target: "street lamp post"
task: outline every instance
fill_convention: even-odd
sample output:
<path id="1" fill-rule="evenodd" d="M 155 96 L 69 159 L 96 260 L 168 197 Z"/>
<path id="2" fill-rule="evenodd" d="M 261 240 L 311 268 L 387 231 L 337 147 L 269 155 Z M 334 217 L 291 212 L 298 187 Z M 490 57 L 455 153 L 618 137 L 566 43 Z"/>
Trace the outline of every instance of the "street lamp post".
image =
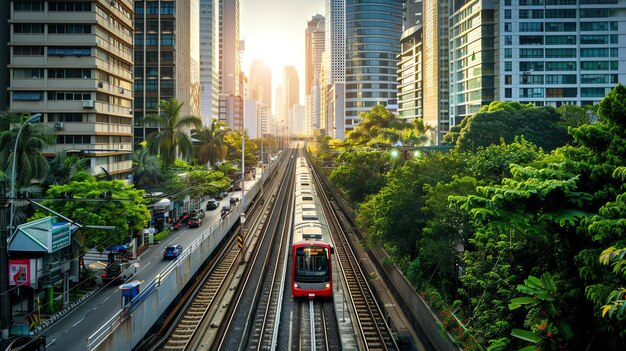
<path id="1" fill-rule="evenodd" d="M 16 172 L 17 148 L 19 140 L 23 127 L 28 124 L 39 120 L 43 116 L 39 113 L 30 117 L 21 125 L 16 138 L 13 151 L 13 157 L 11 177 L 11 183 L 10 187 L 11 193 L 10 192 L 11 201 L 11 208 L 10 223 L 9 228 L 12 235 L 13 229 L 13 220 L 15 213 L 15 206 L 14 199 L 16 196 L 15 190 Z"/>
<path id="2" fill-rule="evenodd" d="M 0 317 L 0 335 L 2 339 L 7 339 L 9 335 L 9 328 L 11 320 L 11 308 L 9 290 L 8 237 L 6 227 L 0 228 Z M 39 119 L 42 115 L 38 113 L 28 118 L 20 127 L 17 134 L 13 150 L 13 158 L 11 175 L 10 192 L 9 197 L 11 206 L 9 223 L 9 233 L 13 234 L 13 221 L 15 213 L 15 199 L 16 195 L 15 190 L 16 170 L 17 148 L 19 140 L 22 130 L 25 125 L 33 122 Z M 1 223 L 5 220 L 0 220 Z"/>

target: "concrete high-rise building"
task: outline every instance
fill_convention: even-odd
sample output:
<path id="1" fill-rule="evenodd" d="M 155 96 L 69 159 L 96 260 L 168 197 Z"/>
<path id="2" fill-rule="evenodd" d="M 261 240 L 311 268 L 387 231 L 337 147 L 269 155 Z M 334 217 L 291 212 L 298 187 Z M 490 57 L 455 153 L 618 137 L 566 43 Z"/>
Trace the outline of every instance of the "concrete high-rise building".
<path id="1" fill-rule="evenodd" d="M 449 1 L 423 0 L 422 4 L 423 8 L 422 26 L 423 66 L 422 70 L 423 80 L 423 116 L 424 124 L 430 126 L 432 134 L 430 143 L 437 144 L 441 142 L 444 134 L 449 130 L 449 66 L 448 53 L 450 3 Z"/>
<path id="2" fill-rule="evenodd" d="M 200 79 L 201 83 L 200 100 L 200 114 L 205 125 L 209 125 L 213 119 L 217 119 L 219 112 L 219 44 L 219 0 L 200 0 Z"/>
<path id="3" fill-rule="evenodd" d="M 540 106 L 548 105 L 557 107 L 563 104 L 591 105 L 596 104 L 603 99 L 607 92 L 619 82 L 626 82 L 626 0 L 574 0 L 560 6 L 551 6 L 546 2 L 544 7 L 539 8 L 528 3 L 511 5 L 506 1 L 500 1 L 497 16 L 496 41 L 499 45 L 496 59 L 499 63 L 495 68 L 495 76 L 496 100 L 530 102 Z"/>
<path id="4" fill-rule="evenodd" d="M 289 120 L 293 121 L 293 125 L 290 125 L 290 135 L 298 136 L 298 135 L 304 135 L 305 108 L 302 104 L 294 104 L 289 111 Z"/>
<path id="5" fill-rule="evenodd" d="M 285 97 L 283 91 L 283 87 L 280 85 L 278 85 L 275 90 L 275 105 L 274 103 L 276 113 L 274 115 L 275 120 L 278 121 L 283 121 L 287 119 L 287 115 L 286 111 L 282 108 L 281 107 L 285 105 L 284 103 L 284 99 Z"/>
<path id="6" fill-rule="evenodd" d="M 449 53 L 450 79 L 449 118 L 451 126 L 461 123 L 462 119 L 478 112 L 483 105 L 487 105 L 495 99 L 496 69 L 496 42 L 495 5 L 493 0 L 476 0 L 472 1 L 456 1 L 451 21 L 450 49 Z"/>
<path id="7" fill-rule="evenodd" d="M 270 67 L 264 59 L 253 59 L 250 69 L 250 74 L 248 83 L 249 97 L 252 99 L 263 103 L 271 108 L 272 104 L 272 73 Z"/>
<path id="8" fill-rule="evenodd" d="M 415 25 L 404 31 L 400 42 L 402 50 L 399 56 L 398 69 L 398 118 L 410 121 L 423 117 L 423 79 L 422 75 L 423 63 L 422 30 L 421 25 Z"/>
<path id="9" fill-rule="evenodd" d="M 345 0 L 326 0 L 325 10 L 326 14 L 325 19 L 325 50 L 329 56 L 328 62 L 329 66 L 325 70 L 329 76 L 326 80 L 327 84 L 336 83 L 340 83 L 345 81 L 345 55 L 346 45 L 345 36 L 346 32 L 345 19 Z"/>
<path id="10" fill-rule="evenodd" d="M 240 130 L 243 122 L 244 93 L 240 91 L 241 89 L 241 61 L 240 36 L 240 0 L 219 0 L 220 4 L 219 28 L 220 32 L 220 58 L 219 62 L 220 80 L 220 93 L 219 120 L 227 122 L 230 129 Z"/>
<path id="11" fill-rule="evenodd" d="M 0 44 L 5 50 L 0 51 L 0 111 L 6 111 L 9 106 L 9 92 L 8 90 L 10 82 L 8 65 L 10 61 L 10 50 L 7 49 L 10 38 L 9 14 L 11 10 L 11 1 L 3 1 L 0 5 Z"/>
<path id="12" fill-rule="evenodd" d="M 133 33 L 134 3 L 129 0 L 117 0 L 102 6 L 97 2 L 67 2 L 45 1 L 37 2 L 3 1 L 10 4 L 10 31 L 4 32 L 6 22 L 2 23 L 2 31 L 9 35 L 8 46 L 10 53 L 9 109 L 13 112 L 26 114 L 43 113 L 43 122 L 56 130 L 56 144 L 45 148 L 44 155 L 51 156 L 57 152 L 71 153 L 90 160 L 88 166 L 94 174 L 102 173 L 103 168 L 116 179 L 129 181 L 132 168 L 131 154 L 133 147 Z M 8 51 L 4 48 L 2 56 Z"/>
<path id="13" fill-rule="evenodd" d="M 422 0 L 406 0 L 404 4 L 403 27 L 405 31 L 416 25 L 422 25 Z"/>
<path id="14" fill-rule="evenodd" d="M 590 105 L 597 104 L 616 83 L 626 81 L 626 16 L 626 2 L 621 0 L 574 0 L 560 3 L 550 2 L 512 2 L 504 0 L 467 0 L 455 2 L 450 22 L 455 24 L 451 30 L 454 34 L 450 39 L 450 74 L 451 78 L 450 123 L 460 123 L 463 117 L 473 114 L 483 105 L 495 100 L 532 103 L 538 106 L 560 106 L 564 104 Z"/>
<path id="15" fill-rule="evenodd" d="M 283 109 L 283 114 L 288 122 L 288 129 L 290 134 L 294 135 L 294 125 L 295 121 L 293 120 L 292 115 L 288 112 L 291 110 L 292 106 L 300 103 L 299 95 L 300 89 L 298 74 L 296 68 L 293 66 L 285 66 L 283 73 L 283 95 L 284 95 L 282 107 Z"/>
<path id="16" fill-rule="evenodd" d="M 396 57 L 400 52 L 400 40 L 402 32 L 402 2 L 395 0 L 363 0 L 358 2 L 354 1 L 347 1 L 345 6 L 346 20 L 346 65 L 345 88 L 345 128 L 348 133 L 360 120 L 359 113 L 369 111 L 371 107 L 380 104 L 396 104 L 397 89 Z"/>
<path id="17" fill-rule="evenodd" d="M 325 51 L 323 61 L 323 68 L 324 74 L 322 88 L 322 119 L 324 122 L 327 135 L 341 139 L 345 138 L 345 122 L 344 105 L 339 106 L 336 102 L 341 101 L 343 105 L 344 98 L 337 96 L 337 92 L 343 94 L 343 84 L 345 80 L 345 59 L 346 41 L 345 36 L 346 32 L 345 19 L 345 0 L 326 0 L 325 5 L 325 12 L 326 16 L 325 23 L 326 27 L 325 34 Z M 340 108 L 340 111 L 330 110 L 329 107 L 335 107 Z M 332 96 L 333 100 L 327 100 Z M 342 85 L 339 89 L 338 85 Z"/>
<path id="18" fill-rule="evenodd" d="M 312 133 L 320 129 L 321 117 L 320 105 L 321 91 L 322 55 L 325 48 L 325 24 L 323 15 L 316 14 L 308 24 L 306 34 L 306 83 L 305 88 L 307 95 L 312 97 L 306 102 L 312 104 L 307 108 L 310 112 L 306 117 L 310 119 L 306 122 L 309 126 L 308 130 Z"/>
<path id="19" fill-rule="evenodd" d="M 136 59 L 134 70 L 134 115 L 138 123 L 145 116 L 159 113 L 159 101 L 174 98 L 183 103 L 179 116 L 195 115 L 200 117 L 200 25 L 199 0 L 183 0 L 175 2 L 145 1 L 135 1 L 135 41 L 134 54 Z M 158 126 L 136 123 L 134 131 L 135 143 L 144 140 L 151 134 L 158 131 Z"/>

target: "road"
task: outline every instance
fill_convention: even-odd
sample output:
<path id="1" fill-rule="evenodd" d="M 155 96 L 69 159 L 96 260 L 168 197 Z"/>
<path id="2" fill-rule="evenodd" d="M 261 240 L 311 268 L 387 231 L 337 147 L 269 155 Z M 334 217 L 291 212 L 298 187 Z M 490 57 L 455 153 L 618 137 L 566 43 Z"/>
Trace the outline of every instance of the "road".
<path id="1" fill-rule="evenodd" d="M 118 285 L 109 284 L 88 300 L 73 310 L 43 332 L 47 339 L 47 350 L 58 351 L 86 350 L 87 338 L 95 332 L 121 309 L 121 295 Z M 173 261 L 163 261 L 162 252 L 167 245 L 176 244 L 182 245 L 184 249 L 188 248 L 196 237 L 204 232 L 209 230 L 212 225 L 219 221 L 221 207 L 229 204 L 230 196 L 240 197 L 241 192 L 235 192 L 219 202 L 222 204 L 215 210 L 207 211 L 202 225 L 198 228 L 186 228 L 179 231 L 175 231 L 160 243 L 149 248 L 138 260 L 140 266 L 136 268 L 136 275 L 131 279 L 137 279 L 146 283 L 151 281 Z M 253 184 L 246 184 L 246 190 Z"/>

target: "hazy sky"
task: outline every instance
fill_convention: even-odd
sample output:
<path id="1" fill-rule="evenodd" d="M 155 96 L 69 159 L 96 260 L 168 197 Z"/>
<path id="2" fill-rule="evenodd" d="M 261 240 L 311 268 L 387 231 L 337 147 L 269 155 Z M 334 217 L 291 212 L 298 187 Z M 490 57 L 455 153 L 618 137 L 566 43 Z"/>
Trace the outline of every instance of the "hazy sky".
<path id="1" fill-rule="evenodd" d="M 271 95 L 275 96 L 275 87 L 282 84 L 284 65 L 292 65 L 296 67 L 300 84 L 300 103 L 304 104 L 304 95 L 305 33 L 307 22 L 316 14 L 324 14 L 324 0 L 240 0 L 241 39 L 245 40 L 245 51 L 242 62 L 242 70 L 249 76 L 250 66 L 253 59 L 262 58 L 266 60 L 272 69 L 272 85 L 274 90 Z"/>

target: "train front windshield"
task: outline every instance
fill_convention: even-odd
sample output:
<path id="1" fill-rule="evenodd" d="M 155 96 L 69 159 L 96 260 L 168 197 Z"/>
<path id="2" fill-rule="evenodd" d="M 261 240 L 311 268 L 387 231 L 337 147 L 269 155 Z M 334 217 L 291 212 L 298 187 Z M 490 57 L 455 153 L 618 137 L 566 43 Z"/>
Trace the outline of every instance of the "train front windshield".
<path id="1" fill-rule="evenodd" d="M 296 253 L 295 272 L 294 281 L 306 283 L 325 282 L 330 280 L 329 263 L 329 253 L 327 248 L 323 247 L 306 246 L 297 248 Z"/>

